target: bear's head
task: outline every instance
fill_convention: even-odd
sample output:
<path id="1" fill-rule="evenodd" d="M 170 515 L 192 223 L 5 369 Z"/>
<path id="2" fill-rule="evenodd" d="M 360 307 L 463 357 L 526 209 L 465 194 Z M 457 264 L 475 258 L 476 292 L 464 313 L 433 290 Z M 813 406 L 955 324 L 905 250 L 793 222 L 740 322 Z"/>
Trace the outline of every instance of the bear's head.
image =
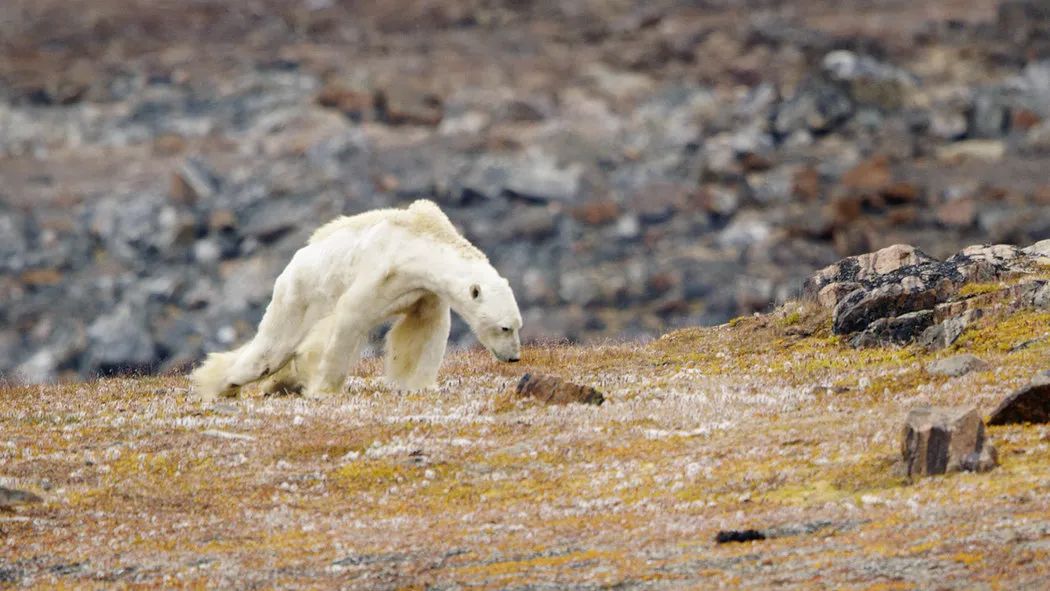
<path id="1" fill-rule="evenodd" d="M 522 325 L 522 319 L 513 293 L 507 280 L 495 273 L 485 273 L 468 278 L 461 286 L 462 292 L 455 299 L 461 302 L 456 311 L 463 317 L 479 340 L 498 360 L 506 362 L 516 362 L 520 360 L 520 341 L 519 332 Z"/>

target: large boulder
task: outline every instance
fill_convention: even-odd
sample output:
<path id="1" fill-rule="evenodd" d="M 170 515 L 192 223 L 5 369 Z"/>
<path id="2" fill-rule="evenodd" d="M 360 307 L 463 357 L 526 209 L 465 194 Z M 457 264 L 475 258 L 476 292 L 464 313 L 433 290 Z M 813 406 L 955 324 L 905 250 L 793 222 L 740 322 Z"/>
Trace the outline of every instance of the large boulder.
<path id="1" fill-rule="evenodd" d="M 962 470 L 985 471 L 994 468 L 997 463 L 997 455 L 993 447 L 986 439 L 984 424 L 974 407 L 931 407 L 915 409 L 909 412 L 904 424 L 902 438 L 902 453 L 905 474 L 910 478 L 948 473 Z"/>
<path id="2" fill-rule="evenodd" d="M 1045 423 L 1050 422 L 1050 369 L 1036 374 L 1029 384 L 1006 397 L 992 413 L 989 421 L 989 425 L 999 425 L 1019 423 Z"/>

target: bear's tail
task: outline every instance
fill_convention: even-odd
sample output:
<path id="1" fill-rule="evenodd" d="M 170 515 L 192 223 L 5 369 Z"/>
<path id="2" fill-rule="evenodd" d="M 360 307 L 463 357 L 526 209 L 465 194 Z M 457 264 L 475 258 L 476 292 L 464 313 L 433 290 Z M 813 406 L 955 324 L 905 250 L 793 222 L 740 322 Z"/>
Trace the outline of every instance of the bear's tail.
<path id="1" fill-rule="evenodd" d="M 208 401 L 213 400 L 221 394 L 225 395 L 228 384 L 228 374 L 230 369 L 237 361 L 244 346 L 231 351 L 210 353 L 203 363 L 191 373 L 190 378 L 194 393 L 202 399 Z"/>

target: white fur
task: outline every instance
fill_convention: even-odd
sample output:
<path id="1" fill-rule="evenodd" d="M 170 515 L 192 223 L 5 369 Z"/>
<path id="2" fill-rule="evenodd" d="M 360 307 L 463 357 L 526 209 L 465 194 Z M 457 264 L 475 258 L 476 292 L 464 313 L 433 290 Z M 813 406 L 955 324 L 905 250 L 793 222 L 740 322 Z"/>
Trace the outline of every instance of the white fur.
<path id="1" fill-rule="evenodd" d="M 273 295 L 254 338 L 237 350 L 213 354 L 191 375 L 197 394 L 208 400 L 220 395 L 235 395 L 241 386 L 268 376 L 266 390 L 303 390 L 307 396 L 318 397 L 340 390 L 357 358 L 370 330 L 388 318 L 399 317 L 386 338 L 386 377 L 399 388 L 416 389 L 434 385 L 445 349 L 450 325 L 449 309 L 460 314 L 485 346 L 501 361 L 516 361 L 520 355 L 519 330 L 522 322 L 512 290 L 483 254 L 460 235 L 435 203 L 419 200 L 406 209 L 377 210 L 334 220 L 318 229 L 276 280 Z"/>

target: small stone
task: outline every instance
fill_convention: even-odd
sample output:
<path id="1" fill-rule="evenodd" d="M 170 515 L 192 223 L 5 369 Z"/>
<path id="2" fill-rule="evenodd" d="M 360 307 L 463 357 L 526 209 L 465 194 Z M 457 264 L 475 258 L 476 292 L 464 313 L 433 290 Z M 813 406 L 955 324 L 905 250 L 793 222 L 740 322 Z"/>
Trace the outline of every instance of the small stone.
<path id="1" fill-rule="evenodd" d="M 718 532 L 716 536 L 716 543 L 720 544 L 729 543 L 734 543 L 765 540 L 767 536 L 760 531 L 753 529 L 745 530 L 723 530 Z"/>
<path id="2" fill-rule="evenodd" d="M 373 105 L 373 99 L 372 94 L 338 82 L 330 82 L 323 87 L 316 98 L 316 102 L 321 106 L 338 110 L 354 121 L 361 121 L 370 112 Z"/>
<path id="3" fill-rule="evenodd" d="M 171 181 L 171 195 L 174 200 L 180 203 L 192 205 L 201 200 L 210 199 L 218 189 L 218 181 L 215 175 L 200 161 L 192 158 L 186 160 L 173 175 Z"/>
<path id="4" fill-rule="evenodd" d="M 951 228 L 968 228 L 973 226 L 977 218 L 977 205 L 974 199 L 961 199 L 943 204 L 938 207 L 935 214 L 938 222 L 942 225 Z"/>
<path id="5" fill-rule="evenodd" d="M 934 407 L 915 409 L 909 412 L 904 425 L 902 437 L 902 453 L 906 476 L 913 477 L 942 474 L 965 469 L 964 463 L 971 454 L 980 454 L 986 444 L 985 429 L 975 406 L 963 407 Z"/>
<path id="6" fill-rule="evenodd" d="M 10 510 L 18 506 L 33 503 L 41 503 L 43 499 L 37 495 L 29 492 L 0 486 L 0 509 L 5 510 Z"/>
<path id="7" fill-rule="evenodd" d="M 392 85 L 376 93 L 374 102 L 377 113 L 381 121 L 390 125 L 409 125 L 436 126 L 441 123 L 444 115 L 442 101 L 437 95 L 414 87 L 410 85 Z"/>
<path id="8" fill-rule="evenodd" d="M 1045 423 L 1050 422 L 1050 370 L 1045 370 L 1035 375 L 1029 384 L 1006 397 L 992 413 L 989 421 L 989 425 L 999 425 L 1025 423 Z"/>
<path id="9" fill-rule="evenodd" d="M 553 376 L 525 373 L 517 384 L 516 392 L 519 397 L 534 398 L 547 404 L 558 405 L 577 403 L 600 405 L 604 402 L 604 396 L 594 388 L 569 382 Z"/>
<path id="10" fill-rule="evenodd" d="M 999 140 L 966 140 L 946 145 L 938 149 L 936 153 L 937 159 L 946 163 L 953 163 L 968 160 L 981 160 L 991 162 L 996 162 L 1002 159 L 1006 150 L 1005 144 Z"/>
<path id="11" fill-rule="evenodd" d="M 980 452 L 973 452 L 965 457 L 962 464 L 962 469 L 966 471 L 982 473 L 987 472 L 998 466 L 998 452 L 993 444 L 986 442 Z"/>
<path id="12" fill-rule="evenodd" d="M 884 155 L 877 155 L 867 160 L 862 162 L 844 174 L 841 181 L 844 186 L 851 190 L 865 192 L 878 192 L 889 186 L 892 181 L 892 174 L 888 158 Z"/>
<path id="13" fill-rule="evenodd" d="M 927 367 L 927 372 L 932 374 L 953 377 L 960 377 L 973 371 L 977 371 L 986 369 L 990 366 L 979 358 L 971 354 L 962 354 L 938 360 L 931 363 Z"/>
<path id="14" fill-rule="evenodd" d="M 573 210 L 573 217 L 584 224 L 595 226 L 608 224 L 616 220 L 620 215 L 620 208 L 616 201 L 609 199 L 587 201 Z"/>
<path id="15" fill-rule="evenodd" d="M 803 201 L 815 201 L 819 200 L 822 190 L 822 186 L 819 173 L 812 165 L 798 169 L 794 174 L 792 191 L 795 196 Z"/>

